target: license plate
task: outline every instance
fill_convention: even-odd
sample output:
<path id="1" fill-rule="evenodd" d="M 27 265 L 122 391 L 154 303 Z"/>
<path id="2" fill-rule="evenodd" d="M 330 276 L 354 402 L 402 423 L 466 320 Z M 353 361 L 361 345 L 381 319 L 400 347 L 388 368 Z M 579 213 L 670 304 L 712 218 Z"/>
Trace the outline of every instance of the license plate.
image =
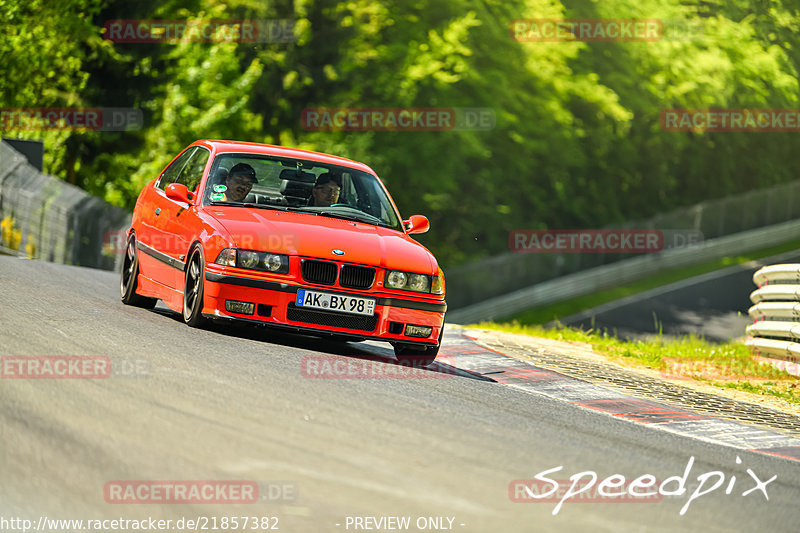
<path id="1" fill-rule="evenodd" d="M 375 300 L 373 299 L 312 291 L 301 289 L 297 292 L 296 305 L 299 307 L 304 307 L 337 312 L 372 316 L 374 313 Z"/>

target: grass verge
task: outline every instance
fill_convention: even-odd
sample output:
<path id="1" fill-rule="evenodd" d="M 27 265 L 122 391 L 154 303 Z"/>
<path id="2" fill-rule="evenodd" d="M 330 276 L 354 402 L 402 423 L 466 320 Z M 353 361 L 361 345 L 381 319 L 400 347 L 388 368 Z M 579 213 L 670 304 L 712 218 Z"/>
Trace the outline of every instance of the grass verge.
<path id="1" fill-rule="evenodd" d="M 536 325 L 523 325 L 518 322 L 504 323 L 484 322 L 470 327 L 489 329 L 563 341 L 578 341 L 590 344 L 595 352 L 623 365 L 658 370 L 665 379 L 691 379 L 701 381 L 716 387 L 735 389 L 759 395 L 768 395 L 793 404 L 800 404 L 800 379 L 768 364 L 759 362 L 745 345 L 736 342 L 713 343 L 695 336 L 675 338 L 661 336 L 646 340 L 622 340 L 612 335 L 560 326 L 551 329 Z"/>
<path id="2" fill-rule="evenodd" d="M 615 300 L 636 294 L 671 283 L 731 266 L 800 249 L 800 239 L 778 246 L 759 250 L 738 256 L 725 257 L 720 259 L 682 268 L 670 270 L 629 284 L 598 292 L 545 306 L 533 308 L 503 319 L 510 322 L 515 321 L 521 324 L 543 324 L 563 318 Z"/>

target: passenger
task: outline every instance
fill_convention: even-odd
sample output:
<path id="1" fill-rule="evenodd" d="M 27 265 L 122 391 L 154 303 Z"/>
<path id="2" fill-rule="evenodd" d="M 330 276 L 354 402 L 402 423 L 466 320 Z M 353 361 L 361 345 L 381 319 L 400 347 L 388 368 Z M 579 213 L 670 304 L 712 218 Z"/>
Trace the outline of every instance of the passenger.
<path id="1" fill-rule="evenodd" d="M 314 206 L 328 207 L 338 202 L 341 186 L 340 178 L 330 173 L 324 173 L 319 175 L 313 188 L 311 201 L 309 205 Z"/>
<path id="2" fill-rule="evenodd" d="M 242 202 L 249 193 L 253 185 L 258 182 L 255 171 L 251 166 L 245 163 L 238 163 L 231 168 L 228 174 L 226 181 L 227 189 L 224 196 L 223 201 Z"/>

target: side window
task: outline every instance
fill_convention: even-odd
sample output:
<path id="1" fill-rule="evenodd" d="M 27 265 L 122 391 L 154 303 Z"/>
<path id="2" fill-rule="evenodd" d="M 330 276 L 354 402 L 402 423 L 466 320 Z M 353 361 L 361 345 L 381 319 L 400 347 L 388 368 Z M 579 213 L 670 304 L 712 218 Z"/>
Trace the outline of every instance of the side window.
<path id="1" fill-rule="evenodd" d="M 341 174 L 341 189 L 338 202 L 341 203 L 345 203 L 354 206 L 358 205 L 358 193 L 353 183 L 350 173 L 345 172 Z"/>
<path id="2" fill-rule="evenodd" d="M 359 179 L 351 175 L 351 187 L 355 200 L 352 204 L 357 206 L 359 210 L 374 216 L 380 217 L 379 209 L 375 209 L 375 204 L 378 203 L 376 192 L 373 188 L 372 184 L 363 179 Z"/>
<path id="3" fill-rule="evenodd" d="M 164 190 L 168 184 L 175 182 L 183 169 L 186 163 L 197 148 L 195 147 L 188 149 L 184 152 L 167 167 L 161 176 L 157 187 Z"/>
<path id="4" fill-rule="evenodd" d="M 182 184 L 186 185 L 189 191 L 194 191 L 201 181 L 206 164 L 210 156 L 210 151 L 202 147 L 198 147 L 187 163 L 178 177 L 175 181 Z"/>

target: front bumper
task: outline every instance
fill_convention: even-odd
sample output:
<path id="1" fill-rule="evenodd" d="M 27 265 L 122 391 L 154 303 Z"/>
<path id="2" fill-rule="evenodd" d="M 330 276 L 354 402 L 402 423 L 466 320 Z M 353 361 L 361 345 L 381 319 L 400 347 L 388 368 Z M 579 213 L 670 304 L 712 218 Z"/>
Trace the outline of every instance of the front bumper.
<path id="1" fill-rule="evenodd" d="M 289 281 L 278 281 L 233 275 L 206 270 L 205 275 L 203 314 L 211 317 L 232 319 L 290 328 L 306 332 L 340 334 L 356 337 L 429 346 L 436 345 L 444 322 L 446 303 L 442 300 L 410 298 L 389 294 L 348 290 Z M 372 317 L 297 307 L 295 302 L 298 289 L 306 289 L 316 291 L 376 299 L 375 312 Z M 240 314 L 226 310 L 225 300 L 254 303 L 255 307 L 254 314 Z M 405 335 L 405 328 L 408 324 L 432 327 L 431 334 L 426 338 L 413 337 Z"/>

